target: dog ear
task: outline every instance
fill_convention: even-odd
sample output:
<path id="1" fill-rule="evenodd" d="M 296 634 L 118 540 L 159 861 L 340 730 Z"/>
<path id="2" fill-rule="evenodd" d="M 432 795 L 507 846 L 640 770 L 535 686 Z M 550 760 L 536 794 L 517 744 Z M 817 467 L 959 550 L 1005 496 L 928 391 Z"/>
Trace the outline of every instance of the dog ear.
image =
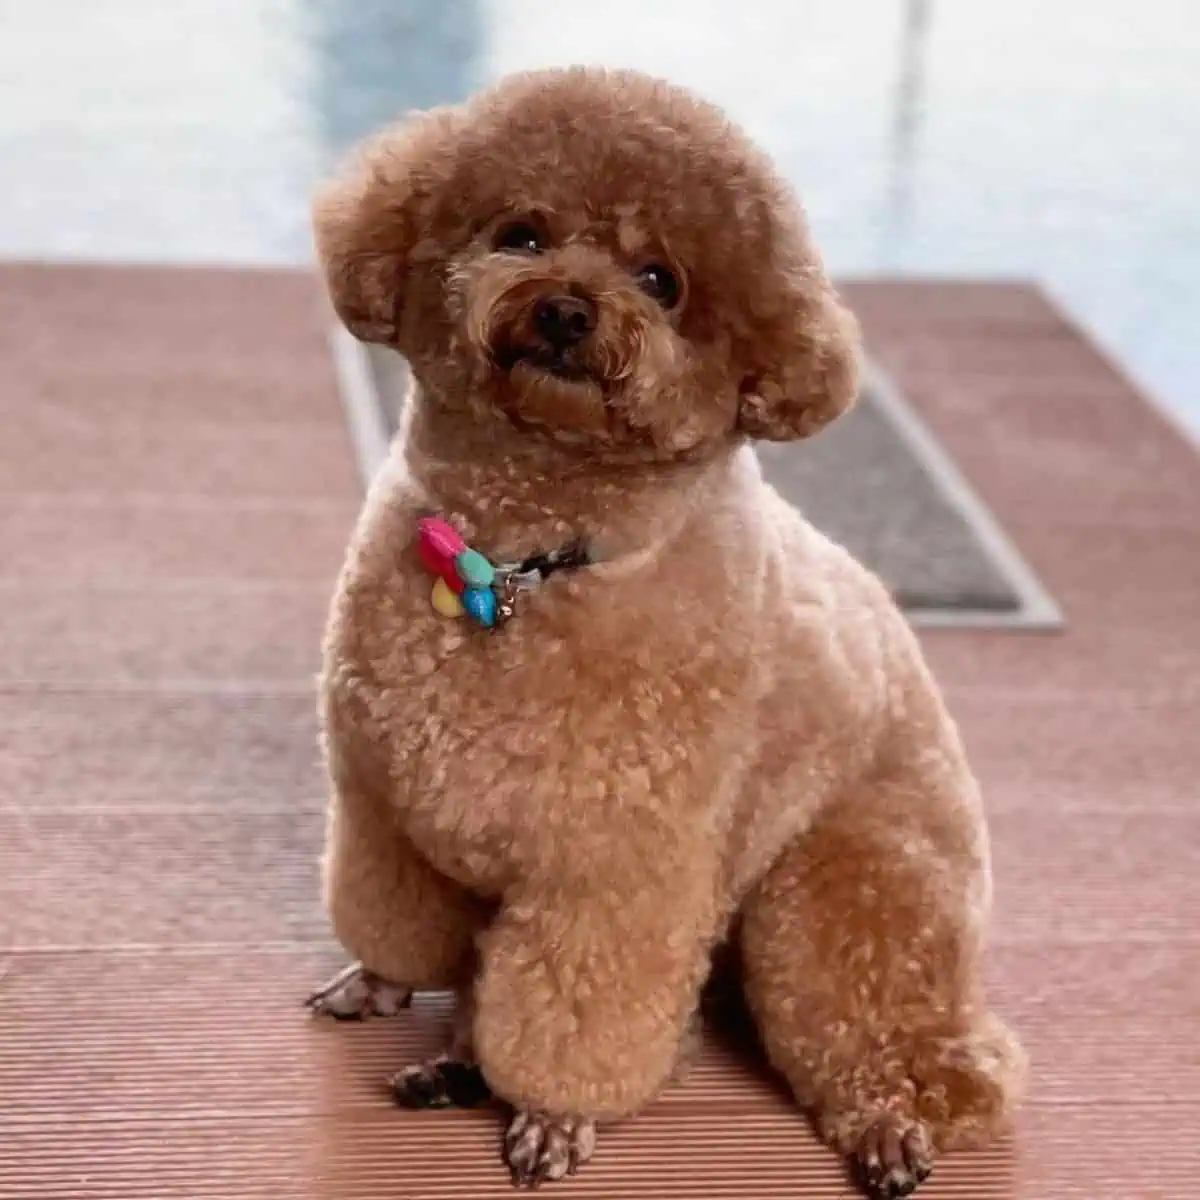
<path id="1" fill-rule="evenodd" d="M 317 254 L 335 310 L 350 332 L 362 341 L 394 345 L 400 340 L 400 325 L 414 256 L 432 219 L 440 182 L 448 158 L 455 117 L 453 110 L 432 110 L 384 133 L 362 146 L 344 171 L 319 193 L 312 209 Z"/>
<path id="2" fill-rule="evenodd" d="M 774 305 L 777 315 L 759 324 L 753 354 L 755 364 L 743 380 L 737 425 L 747 437 L 781 442 L 810 436 L 849 408 L 856 398 L 859 381 L 859 339 L 857 322 L 829 284 L 819 266 L 807 266 L 784 275 L 783 303 Z"/>

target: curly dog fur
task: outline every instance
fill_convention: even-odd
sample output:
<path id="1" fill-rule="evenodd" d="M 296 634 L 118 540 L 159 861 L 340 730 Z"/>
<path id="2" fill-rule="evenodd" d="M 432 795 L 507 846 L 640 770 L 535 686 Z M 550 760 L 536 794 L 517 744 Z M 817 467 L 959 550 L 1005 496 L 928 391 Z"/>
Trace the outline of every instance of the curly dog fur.
<path id="1" fill-rule="evenodd" d="M 327 905 L 338 937 L 372 977 L 410 988 L 458 988 L 473 1015 L 457 1046 L 516 1113 L 507 1153 L 518 1182 L 565 1175 L 589 1156 L 595 1125 L 636 1115 L 670 1079 L 690 1035 L 715 946 L 733 942 L 748 1002 L 770 1057 L 825 1136 L 881 1195 L 905 1195 L 927 1174 L 933 1153 L 989 1139 L 1006 1127 L 1023 1069 L 1018 1045 L 984 1005 L 979 961 L 990 896 L 988 842 L 976 781 L 914 636 L 877 579 L 808 525 L 762 481 L 749 440 L 805 438 L 847 409 L 857 390 L 857 328 L 826 279 L 797 204 L 768 161 L 720 111 L 681 90 L 638 74 L 577 68 L 515 76 L 459 107 L 427 112 L 377 138 L 317 202 L 318 249 L 336 310 L 353 334 L 402 352 L 415 379 L 404 427 L 367 501 L 339 583 L 325 643 L 323 708 L 332 790 L 326 862 Z M 413 544 L 417 517 L 439 512 L 493 560 L 515 559 L 586 537 L 596 565 L 548 579 L 500 632 L 486 632 L 437 616 Z M 569 339 L 548 341 L 538 310 L 550 300 L 576 324 Z"/>

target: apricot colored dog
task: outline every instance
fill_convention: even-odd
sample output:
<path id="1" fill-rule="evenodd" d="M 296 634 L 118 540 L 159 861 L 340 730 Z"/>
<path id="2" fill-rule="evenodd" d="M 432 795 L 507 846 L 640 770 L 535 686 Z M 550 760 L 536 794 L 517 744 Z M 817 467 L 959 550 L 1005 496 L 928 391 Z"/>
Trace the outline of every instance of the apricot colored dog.
<path id="1" fill-rule="evenodd" d="M 430 112 L 380 136 L 317 203 L 319 253 L 337 313 L 358 338 L 396 348 L 410 364 L 415 386 L 389 464 L 373 486 L 339 581 L 325 644 L 323 710 L 332 789 L 326 862 L 327 904 L 336 934 L 357 962 L 313 998 L 313 1008 L 345 1017 L 396 1011 L 413 989 L 457 989 L 461 1020 L 448 1056 L 397 1077 L 403 1103 L 436 1105 L 496 1094 L 514 1113 L 504 1152 L 517 1184 L 564 1177 L 592 1156 L 598 1126 L 638 1114 L 668 1082 L 694 1036 L 699 999 L 717 946 L 728 946 L 767 1053 L 830 1144 L 852 1159 L 875 1195 L 904 1196 L 927 1175 L 936 1152 L 985 1141 L 1005 1128 L 1023 1070 L 1020 1049 L 984 1004 L 979 965 L 990 896 L 988 841 L 977 785 L 913 634 L 878 580 L 810 526 L 762 480 L 750 440 L 806 438 L 848 407 L 856 394 L 856 327 L 828 283 L 796 202 L 767 159 L 720 111 L 681 90 L 636 73 L 575 69 L 516 76 L 459 107 Z M 430 575 L 414 548 L 419 520 L 439 516 L 493 563 L 521 563 L 536 586 L 498 593 L 513 615 L 493 630 L 433 610 Z"/>

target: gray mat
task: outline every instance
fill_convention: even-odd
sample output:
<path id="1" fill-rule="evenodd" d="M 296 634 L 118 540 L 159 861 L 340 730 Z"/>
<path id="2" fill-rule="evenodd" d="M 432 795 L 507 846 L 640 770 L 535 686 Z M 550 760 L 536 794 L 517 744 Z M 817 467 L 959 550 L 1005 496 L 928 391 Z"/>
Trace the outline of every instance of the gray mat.
<path id="1" fill-rule="evenodd" d="M 852 411 L 809 442 L 759 446 L 765 477 L 815 524 L 879 574 L 905 608 L 1014 612 L 1021 607 L 1020 595 L 955 502 L 945 483 L 936 477 L 902 433 L 881 398 L 868 387 Z"/>
<path id="2" fill-rule="evenodd" d="M 953 472 L 922 444 L 929 435 L 913 436 L 914 416 L 897 408 L 903 403 L 880 387 L 868 386 L 855 409 L 817 437 L 804 443 L 760 446 L 759 452 L 767 478 L 814 523 L 883 577 L 905 610 L 957 618 L 977 614 L 981 619 L 1018 620 L 1030 606 L 1012 566 L 996 548 L 996 538 L 972 519 L 961 482 L 946 476 Z M 403 361 L 393 354 L 373 348 L 370 353 L 371 378 L 388 430 L 394 429 L 407 380 Z"/>

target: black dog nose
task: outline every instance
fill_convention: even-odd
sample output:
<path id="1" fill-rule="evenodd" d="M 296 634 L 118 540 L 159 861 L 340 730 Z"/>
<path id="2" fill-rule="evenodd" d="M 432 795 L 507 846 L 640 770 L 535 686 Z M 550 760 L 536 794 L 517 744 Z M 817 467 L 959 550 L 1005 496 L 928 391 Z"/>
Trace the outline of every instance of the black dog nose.
<path id="1" fill-rule="evenodd" d="M 533 311 L 533 323 L 537 332 L 556 350 L 566 349 L 584 340 L 596 327 L 596 308 L 590 300 L 568 295 L 556 295 L 540 301 Z"/>

